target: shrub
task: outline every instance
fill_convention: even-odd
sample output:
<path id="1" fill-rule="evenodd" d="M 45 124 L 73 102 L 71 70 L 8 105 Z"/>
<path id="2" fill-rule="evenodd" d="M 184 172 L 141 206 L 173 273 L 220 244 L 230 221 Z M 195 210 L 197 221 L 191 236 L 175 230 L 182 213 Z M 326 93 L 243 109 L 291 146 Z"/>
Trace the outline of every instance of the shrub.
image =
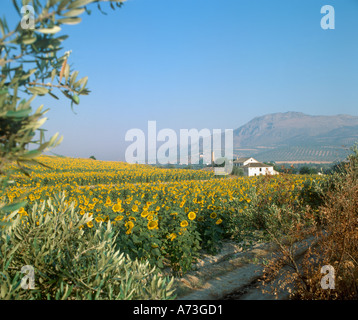
<path id="1" fill-rule="evenodd" d="M 117 235 L 113 231 L 110 222 L 94 229 L 82 227 L 92 223 L 92 218 L 86 214 L 82 216 L 74 210 L 74 206 L 65 204 L 65 197 L 57 196 L 53 201 L 49 200 L 40 204 L 36 203 L 28 214 L 24 212 L 15 219 L 10 227 L 2 228 L 0 234 L 0 289 L 0 299 L 71 299 L 82 300 L 93 299 L 97 300 L 126 299 L 171 299 L 173 292 L 172 287 L 174 279 L 160 275 L 158 270 L 147 262 L 131 259 L 118 251 L 115 244 Z M 20 273 L 22 266 L 33 266 L 35 278 L 35 289 L 24 290 L 21 285 L 21 279 L 25 275 Z"/>
<path id="2" fill-rule="evenodd" d="M 235 199 L 237 210 L 235 214 L 231 215 L 230 220 L 230 225 L 228 229 L 235 235 L 238 240 L 242 241 L 246 239 L 257 240 L 269 240 L 272 234 L 278 237 L 286 232 L 296 221 L 300 219 L 300 210 L 295 210 L 302 207 L 302 200 L 299 189 L 293 184 L 291 175 L 282 174 L 280 177 L 264 176 L 258 177 L 256 186 L 246 190 L 247 196 L 250 200 L 249 204 L 244 201 L 240 197 Z"/>
<path id="3" fill-rule="evenodd" d="M 358 174 L 358 151 L 355 146 L 353 154 L 348 157 L 348 161 L 344 166 L 344 170 L 334 174 L 333 181 L 329 181 L 329 188 L 323 198 L 323 203 L 317 210 L 307 209 L 304 219 L 290 229 L 289 235 L 293 241 L 285 244 L 281 241 L 277 241 L 280 249 L 275 257 L 265 268 L 265 283 L 270 282 L 281 274 L 281 279 L 278 287 L 274 288 L 272 292 L 276 292 L 280 288 L 285 289 L 292 288 L 291 298 L 298 299 L 358 299 L 358 293 Z M 333 267 L 335 279 L 335 287 L 328 289 L 322 287 L 321 282 L 324 275 L 321 271 L 322 266 L 329 266 Z M 306 252 L 300 261 L 295 260 L 295 255 L 297 251 L 297 244 L 309 239 Z M 284 266 L 289 267 L 283 275 L 281 271 Z"/>
<path id="4" fill-rule="evenodd" d="M 243 169 L 236 166 L 234 166 L 231 174 L 233 175 L 240 176 L 244 176 L 244 171 Z"/>

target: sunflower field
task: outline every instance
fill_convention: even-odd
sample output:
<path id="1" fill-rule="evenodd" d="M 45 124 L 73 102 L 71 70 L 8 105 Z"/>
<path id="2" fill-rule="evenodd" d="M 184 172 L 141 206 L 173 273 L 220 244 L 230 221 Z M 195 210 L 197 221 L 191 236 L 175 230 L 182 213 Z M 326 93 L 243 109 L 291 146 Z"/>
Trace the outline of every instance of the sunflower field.
<path id="1" fill-rule="evenodd" d="M 283 228 L 282 223 L 293 223 L 272 215 L 273 208 L 299 208 L 319 202 L 317 187 L 325 178 L 321 176 L 282 175 L 266 177 L 217 177 L 211 171 L 174 169 L 164 169 L 146 165 L 133 165 L 121 162 L 116 162 L 43 156 L 38 159 L 46 166 L 33 166 L 29 177 L 19 174 L 14 176 L 14 182 L 7 190 L 3 200 L 7 202 L 26 200 L 28 204 L 17 211 L 25 225 L 34 205 L 40 205 L 61 192 L 65 192 L 65 202 L 73 205 L 79 216 L 88 215 L 93 218 L 78 228 L 83 232 L 93 232 L 102 225 L 109 222 L 116 235 L 116 244 L 120 251 L 131 257 L 145 260 L 161 269 L 181 273 L 188 271 L 201 251 L 215 253 L 224 239 L 239 241 L 247 240 L 255 235 L 256 240 L 263 239 L 268 222 L 276 225 L 278 230 Z"/>

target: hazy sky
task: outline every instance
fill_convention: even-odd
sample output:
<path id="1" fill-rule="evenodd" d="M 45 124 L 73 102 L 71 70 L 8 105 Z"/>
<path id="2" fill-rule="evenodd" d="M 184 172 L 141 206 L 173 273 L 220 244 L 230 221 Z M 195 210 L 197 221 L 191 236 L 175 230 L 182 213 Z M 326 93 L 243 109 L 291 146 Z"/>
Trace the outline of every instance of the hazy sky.
<path id="1" fill-rule="evenodd" d="M 201 128 L 235 129 L 257 116 L 275 112 L 298 111 L 313 115 L 351 114 L 358 115 L 358 0 L 352 0 L 177 0 L 128 0 L 121 10 L 112 11 L 107 4 L 103 6 L 108 15 L 103 15 L 92 5 L 92 15 L 82 14 L 82 24 L 63 27 L 61 33 L 69 34 L 70 38 L 64 42 L 65 50 L 73 50 L 69 61 L 81 76 L 89 76 L 88 84 L 91 94 L 81 98 L 80 106 L 75 106 L 76 114 L 72 113 L 68 99 L 37 98 L 33 108 L 43 103 L 51 109 L 48 114 L 49 119 L 45 126 L 49 131 L 49 135 L 59 131 L 64 137 L 64 141 L 54 152 L 68 156 L 85 157 L 93 155 L 102 160 L 122 160 L 126 146 L 124 133 L 133 128 L 147 129 L 147 121 L 157 121 L 158 130 L 163 128 L 180 129 Z M 321 8 L 325 5 L 332 5 L 335 10 L 335 30 L 325 30 L 321 29 Z M 9 25 L 14 26 L 17 18 L 10 0 L 1 0 L 0 15 L 9 16 Z"/>

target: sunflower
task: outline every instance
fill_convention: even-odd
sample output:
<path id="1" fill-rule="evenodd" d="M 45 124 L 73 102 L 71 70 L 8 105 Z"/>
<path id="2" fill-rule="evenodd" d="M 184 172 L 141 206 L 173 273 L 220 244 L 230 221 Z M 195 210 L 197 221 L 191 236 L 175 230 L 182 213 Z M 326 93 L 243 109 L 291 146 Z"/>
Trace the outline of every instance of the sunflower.
<path id="1" fill-rule="evenodd" d="M 148 216 L 149 212 L 148 211 L 144 211 L 141 213 L 141 217 L 145 218 L 146 217 Z"/>
<path id="2" fill-rule="evenodd" d="M 218 215 L 214 212 L 210 214 L 210 218 L 215 219 L 217 216 Z"/>
<path id="3" fill-rule="evenodd" d="M 180 224 L 180 226 L 184 228 L 184 227 L 188 226 L 188 222 L 185 220 L 183 220 Z"/>
<path id="4" fill-rule="evenodd" d="M 117 203 L 116 204 L 112 206 L 112 210 L 115 212 L 119 212 L 121 209 L 121 205 Z"/>
<path id="5" fill-rule="evenodd" d="M 193 220 L 197 217 L 196 216 L 195 212 L 189 212 L 188 216 L 189 220 Z"/>
<path id="6" fill-rule="evenodd" d="M 93 222 L 92 221 L 88 221 L 90 222 L 87 222 L 87 226 L 90 228 L 94 227 L 93 226 Z"/>
<path id="7" fill-rule="evenodd" d="M 216 222 L 217 226 L 218 225 L 222 223 L 222 219 L 218 219 Z"/>
<path id="8" fill-rule="evenodd" d="M 150 230 L 154 229 L 158 227 L 158 223 L 157 220 L 150 220 L 147 225 L 148 229 Z"/>
<path id="9" fill-rule="evenodd" d="M 100 217 L 98 215 L 95 219 L 96 222 L 98 223 L 103 221 L 104 220 Z"/>
<path id="10" fill-rule="evenodd" d="M 133 226 L 134 228 L 134 223 L 131 221 L 129 221 L 125 223 L 125 227 L 127 228 L 126 234 L 130 234 L 132 230 Z"/>
<path id="11" fill-rule="evenodd" d="M 169 241 L 172 241 L 178 236 L 174 233 L 172 233 L 166 237 L 169 239 L 171 240 Z"/>

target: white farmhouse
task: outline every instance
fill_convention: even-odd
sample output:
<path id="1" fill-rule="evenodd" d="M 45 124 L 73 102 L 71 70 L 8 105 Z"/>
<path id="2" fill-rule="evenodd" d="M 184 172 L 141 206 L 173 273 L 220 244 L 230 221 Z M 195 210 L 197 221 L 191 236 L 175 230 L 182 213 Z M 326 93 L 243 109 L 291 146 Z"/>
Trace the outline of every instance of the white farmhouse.
<path id="1" fill-rule="evenodd" d="M 234 166 L 242 167 L 250 163 L 258 163 L 258 161 L 251 157 L 241 157 L 243 158 L 238 158 L 233 162 L 234 164 Z"/>
<path id="2" fill-rule="evenodd" d="M 274 175 L 278 174 L 278 172 L 274 170 L 273 166 L 262 163 L 251 157 L 246 157 L 248 158 L 239 158 L 233 162 L 234 166 L 236 166 L 242 168 L 245 176 L 249 176 L 268 175 Z"/>

